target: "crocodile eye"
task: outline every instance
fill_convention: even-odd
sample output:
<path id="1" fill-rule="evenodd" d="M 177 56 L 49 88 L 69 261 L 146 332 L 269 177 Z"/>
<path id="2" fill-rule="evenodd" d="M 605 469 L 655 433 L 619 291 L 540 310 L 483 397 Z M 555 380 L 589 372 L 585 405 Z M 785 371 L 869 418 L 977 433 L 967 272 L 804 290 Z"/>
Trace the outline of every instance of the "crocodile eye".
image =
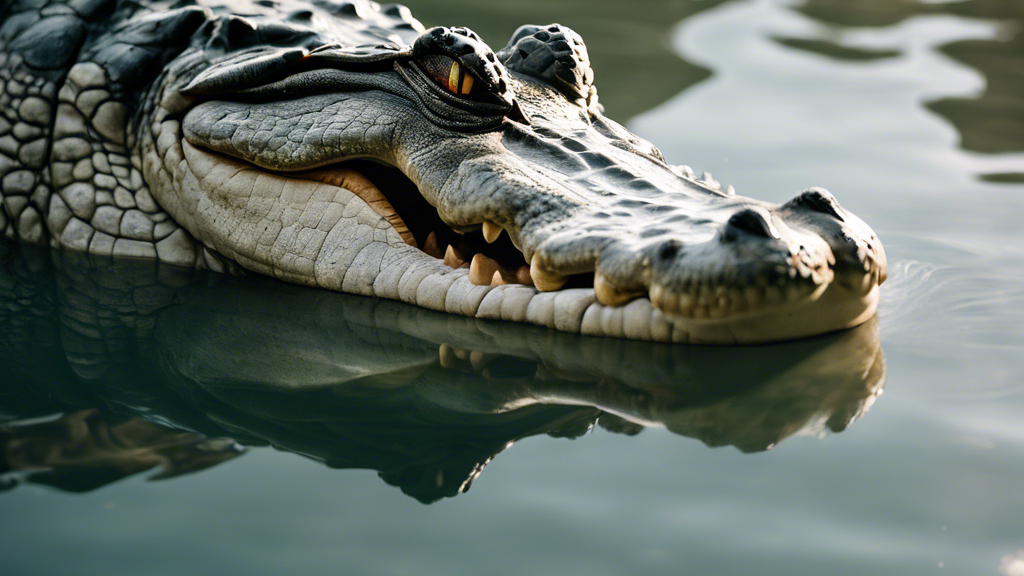
<path id="1" fill-rule="evenodd" d="M 463 69 L 459 62 L 447 56 L 441 55 L 433 55 L 423 60 L 422 66 L 434 77 L 441 86 L 454 94 L 468 96 L 472 94 L 474 83 L 474 77 Z"/>

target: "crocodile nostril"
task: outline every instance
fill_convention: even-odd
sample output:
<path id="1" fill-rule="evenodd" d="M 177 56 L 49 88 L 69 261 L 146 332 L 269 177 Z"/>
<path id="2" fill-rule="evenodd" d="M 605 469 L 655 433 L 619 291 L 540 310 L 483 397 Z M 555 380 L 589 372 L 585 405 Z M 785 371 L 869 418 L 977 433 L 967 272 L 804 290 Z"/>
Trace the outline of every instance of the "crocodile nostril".
<path id="1" fill-rule="evenodd" d="M 840 221 L 844 221 L 838 203 L 833 195 L 828 191 L 822 188 L 810 188 L 805 190 L 795 198 L 786 204 L 787 207 L 803 207 L 821 213 L 830 215 Z"/>
<path id="2" fill-rule="evenodd" d="M 732 215 L 727 222 L 727 232 L 731 229 L 734 231 L 738 229 L 757 236 L 776 239 L 780 238 L 779 234 L 766 216 L 757 210 L 748 208 L 740 211 Z"/>
<path id="3" fill-rule="evenodd" d="M 663 260 L 671 260 L 676 258 L 682 248 L 682 244 L 676 239 L 670 239 L 663 243 L 658 250 L 658 256 Z"/>

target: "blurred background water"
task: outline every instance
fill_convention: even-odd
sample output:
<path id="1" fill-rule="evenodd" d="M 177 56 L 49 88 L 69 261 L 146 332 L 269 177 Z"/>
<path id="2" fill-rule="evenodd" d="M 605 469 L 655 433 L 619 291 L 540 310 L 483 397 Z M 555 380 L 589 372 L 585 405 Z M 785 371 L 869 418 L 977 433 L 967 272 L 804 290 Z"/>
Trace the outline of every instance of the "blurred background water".
<path id="1" fill-rule="evenodd" d="M 5 574 L 480 574 L 1024 574 L 1024 226 L 1024 2 L 1009 0 L 516 1 L 439 0 L 407 3 L 425 24 L 468 25 L 498 48 L 519 24 L 560 22 L 586 39 L 606 113 L 659 146 L 669 162 L 708 172 L 745 195 L 782 202 L 809 185 L 825 186 L 881 235 L 891 264 L 877 323 L 845 334 L 787 346 L 732 351 L 670 348 L 570 338 L 523 327 L 496 327 L 255 280 L 192 276 L 146 264 L 125 264 L 4 247 L 0 393 L 2 468 L 0 570 Z"/>

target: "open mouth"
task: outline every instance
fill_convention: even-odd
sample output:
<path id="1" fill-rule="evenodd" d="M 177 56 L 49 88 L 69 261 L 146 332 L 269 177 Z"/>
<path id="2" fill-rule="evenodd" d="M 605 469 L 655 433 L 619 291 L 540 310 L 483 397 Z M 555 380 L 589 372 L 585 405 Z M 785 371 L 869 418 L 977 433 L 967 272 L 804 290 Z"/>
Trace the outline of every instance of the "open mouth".
<path id="1" fill-rule="evenodd" d="M 363 158 L 343 161 L 313 171 L 276 173 L 253 165 L 249 167 L 283 179 L 315 181 L 344 188 L 359 197 L 376 212 L 390 223 L 406 243 L 416 247 L 429 256 L 441 260 L 450 268 L 467 268 L 470 283 L 480 286 L 497 286 L 509 284 L 535 286 L 530 265 L 523 254 L 513 243 L 507 233 L 495 224 L 485 221 L 477 230 L 457 231 L 442 220 L 434 207 L 425 200 L 414 182 L 398 169 L 380 161 Z M 594 288 L 594 272 L 570 275 L 563 288 Z M 208 153 L 223 157 L 216 152 L 204 151 Z"/>
<path id="2" fill-rule="evenodd" d="M 466 232 L 458 232 L 443 222 L 434 207 L 425 200 L 415 184 L 398 169 L 380 162 L 358 158 L 331 166 L 328 170 L 351 170 L 363 175 L 386 201 L 373 205 L 375 210 L 390 221 L 397 219 L 406 227 L 409 235 L 403 235 L 404 240 L 430 256 L 442 260 L 450 268 L 469 268 L 469 281 L 476 285 L 496 286 L 506 284 L 534 285 L 529 266 L 523 255 L 500 228 L 496 229 L 489 223 L 481 225 L 480 229 Z"/>

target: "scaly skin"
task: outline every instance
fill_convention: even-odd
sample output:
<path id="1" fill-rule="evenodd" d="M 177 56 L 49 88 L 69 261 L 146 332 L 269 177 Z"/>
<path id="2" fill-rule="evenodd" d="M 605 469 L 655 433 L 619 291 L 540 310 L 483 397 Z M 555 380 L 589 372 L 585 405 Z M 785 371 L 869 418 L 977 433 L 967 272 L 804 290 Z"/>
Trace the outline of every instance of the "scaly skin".
<path id="1" fill-rule="evenodd" d="M 497 54 L 468 29 L 424 28 L 402 7 L 361 2 L 212 0 L 138 5 L 114 0 L 19 1 L 0 9 L 0 106 L 0 171 L 5 235 L 98 254 L 150 258 L 187 266 L 250 270 L 296 283 L 394 299 L 450 313 L 539 324 L 570 332 L 672 342 L 749 343 L 791 339 L 859 325 L 873 315 L 886 269 L 884 250 L 869 227 L 841 207 L 826 190 L 809 189 L 780 206 L 742 197 L 683 166 L 669 166 L 657 149 L 603 116 L 583 40 L 568 28 L 523 26 Z"/>

